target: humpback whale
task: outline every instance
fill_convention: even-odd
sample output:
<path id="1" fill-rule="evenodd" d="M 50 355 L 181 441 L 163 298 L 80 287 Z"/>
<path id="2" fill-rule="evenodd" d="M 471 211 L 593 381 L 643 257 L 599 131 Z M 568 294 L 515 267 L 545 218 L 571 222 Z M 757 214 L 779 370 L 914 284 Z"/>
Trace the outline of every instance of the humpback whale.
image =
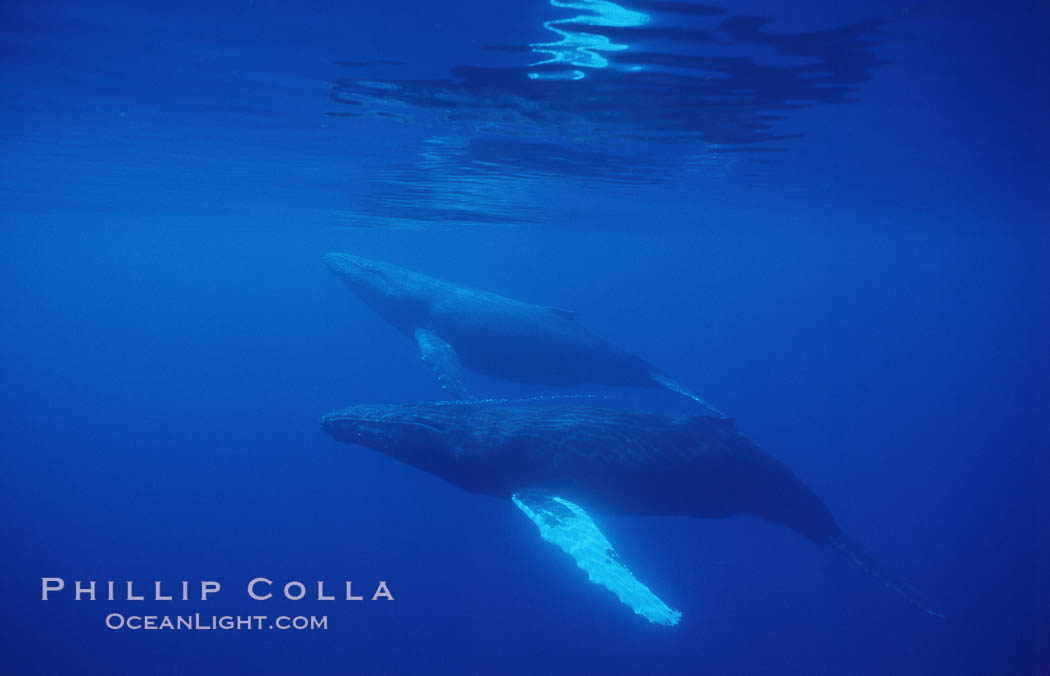
<path id="1" fill-rule="evenodd" d="M 526 303 L 492 293 L 460 286 L 383 262 L 343 253 L 329 253 L 323 257 L 329 268 L 386 321 L 416 341 L 422 359 L 432 368 L 446 392 L 458 399 L 473 399 L 463 377 L 461 367 L 519 382 L 565 386 L 595 384 L 666 388 L 695 400 L 713 415 L 722 414 L 646 361 L 615 346 L 583 327 L 569 310 Z"/>
<path id="2" fill-rule="evenodd" d="M 323 416 L 321 428 L 339 441 L 375 449 L 471 492 L 512 500 L 539 528 L 541 536 L 569 553 L 592 581 L 609 589 L 634 611 L 655 624 L 675 625 L 682 616 L 631 574 L 589 514 L 588 510 L 649 515 L 677 515 L 709 518 L 748 514 L 788 527 L 817 544 L 833 548 L 925 612 L 938 615 L 913 587 L 890 574 L 841 531 L 830 510 L 790 469 L 736 430 L 733 419 L 706 415 L 674 416 L 603 408 L 496 401 L 456 401 L 395 405 L 356 405 Z"/>

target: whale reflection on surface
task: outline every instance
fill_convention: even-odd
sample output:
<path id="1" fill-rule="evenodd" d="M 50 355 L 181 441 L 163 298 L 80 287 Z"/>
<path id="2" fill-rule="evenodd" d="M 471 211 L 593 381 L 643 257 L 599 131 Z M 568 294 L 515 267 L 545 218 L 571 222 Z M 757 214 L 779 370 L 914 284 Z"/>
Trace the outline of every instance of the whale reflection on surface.
<path id="1" fill-rule="evenodd" d="M 374 117 L 440 129 L 413 163 L 390 169 L 360 211 L 366 218 L 404 218 L 425 222 L 510 223 L 541 220 L 542 210 L 529 207 L 527 195 L 537 192 L 535 182 L 566 177 L 583 183 L 654 184 L 698 169 L 708 176 L 734 160 L 733 155 L 778 152 L 799 135 L 784 128 L 784 117 L 802 107 L 857 102 L 860 88 L 884 62 L 875 51 L 889 39 L 888 20 L 866 20 L 839 27 L 796 33 L 774 31 L 771 18 L 737 15 L 715 6 L 662 1 L 613 3 L 603 0 L 551 1 L 553 17 L 542 24 L 561 39 L 517 45 L 488 45 L 484 49 L 522 56 L 511 66 L 457 64 L 443 77 L 412 78 L 410 65 L 394 61 L 341 64 L 347 74 L 331 82 L 330 97 L 339 107 L 328 114 L 338 117 Z M 411 209 L 421 201 L 436 209 Z M 463 199 L 463 185 L 477 186 Z"/>

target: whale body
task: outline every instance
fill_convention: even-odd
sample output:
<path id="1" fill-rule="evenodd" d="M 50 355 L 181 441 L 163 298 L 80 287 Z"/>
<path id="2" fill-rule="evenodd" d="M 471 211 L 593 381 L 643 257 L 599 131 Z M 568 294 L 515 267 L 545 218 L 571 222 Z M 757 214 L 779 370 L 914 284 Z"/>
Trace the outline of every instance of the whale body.
<path id="1" fill-rule="evenodd" d="M 619 348 L 586 329 L 569 310 L 526 303 L 489 292 L 464 287 L 387 263 L 344 253 L 328 253 L 323 259 L 330 269 L 387 322 L 415 340 L 423 360 L 432 368 L 444 389 L 452 396 L 461 399 L 473 398 L 462 376 L 463 367 L 493 376 L 524 383 L 566 386 L 589 384 L 666 388 L 693 399 L 714 415 L 719 412 L 645 360 Z"/>
<path id="2" fill-rule="evenodd" d="M 890 574 L 844 534 L 827 506 L 786 466 L 736 430 L 732 419 L 708 415 L 667 415 L 602 408 L 513 402 L 484 401 L 354 406 L 323 416 L 321 428 L 338 440 L 375 449 L 466 490 L 512 500 L 540 529 L 541 536 L 568 551 L 595 582 L 607 587 L 641 615 L 654 622 L 673 626 L 681 616 L 633 577 L 588 514 L 588 510 L 650 515 L 675 515 L 710 518 L 749 514 L 787 527 L 820 545 L 831 547 L 929 614 L 938 615 L 913 587 Z"/>

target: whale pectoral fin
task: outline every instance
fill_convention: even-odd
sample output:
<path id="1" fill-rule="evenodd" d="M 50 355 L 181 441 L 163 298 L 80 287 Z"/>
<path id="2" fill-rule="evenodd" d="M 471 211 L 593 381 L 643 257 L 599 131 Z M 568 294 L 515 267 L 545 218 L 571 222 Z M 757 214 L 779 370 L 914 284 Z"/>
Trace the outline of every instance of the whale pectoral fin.
<path id="1" fill-rule="evenodd" d="M 443 388 L 452 396 L 457 399 L 472 399 L 473 396 L 465 384 L 461 364 L 458 356 L 452 346 L 431 330 L 421 328 L 417 328 L 414 335 L 421 352 L 421 358 L 431 367 Z"/>
<path id="2" fill-rule="evenodd" d="M 542 539 L 557 545 L 575 559 L 579 567 L 586 571 L 590 580 L 610 590 L 624 603 L 651 622 L 668 626 L 676 625 L 681 617 L 680 611 L 673 610 L 634 577 L 630 570 L 622 563 L 617 553 L 586 512 L 577 505 L 565 499 L 541 493 L 515 493 L 511 500 L 538 526 Z"/>

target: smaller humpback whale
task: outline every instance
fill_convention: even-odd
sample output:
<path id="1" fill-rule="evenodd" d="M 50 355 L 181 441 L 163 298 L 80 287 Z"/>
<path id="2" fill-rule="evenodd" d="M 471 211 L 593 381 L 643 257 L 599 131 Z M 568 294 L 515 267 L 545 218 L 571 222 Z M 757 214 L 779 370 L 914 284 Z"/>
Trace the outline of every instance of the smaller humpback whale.
<path id="1" fill-rule="evenodd" d="M 749 514 L 788 527 L 819 545 L 831 547 L 927 613 L 937 615 L 914 588 L 890 575 L 841 531 L 827 506 L 784 465 L 737 431 L 732 419 L 703 415 L 676 416 L 564 405 L 540 406 L 523 402 L 476 401 L 354 406 L 323 416 L 321 428 L 338 440 L 375 449 L 471 492 L 510 499 L 538 526 L 542 538 L 556 544 L 572 556 L 592 581 L 609 589 L 638 614 L 653 622 L 669 626 L 677 623 L 681 616 L 632 575 L 585 509 L 648 515 L 679 515 L 710 518 Z"/>
<path id="2" fill-rule="evenodd" d="M 343 253 L 329 253 L 323 257 L 329 268 L 386 321 L 416 341 L 422 358 L 434 371 L 444 389 L 459 400 L 473 398 L 463 379 L 462 367 L 518 382 L 567 386 L 593 384 L 666 388 L 695 400 L 715 416 L 722 414 L 646 361 L 607 342 L 577 323 L 574 312 L 559 308 L 533 305 L 487 292 L 463 287 L 386 263 Z"/>

